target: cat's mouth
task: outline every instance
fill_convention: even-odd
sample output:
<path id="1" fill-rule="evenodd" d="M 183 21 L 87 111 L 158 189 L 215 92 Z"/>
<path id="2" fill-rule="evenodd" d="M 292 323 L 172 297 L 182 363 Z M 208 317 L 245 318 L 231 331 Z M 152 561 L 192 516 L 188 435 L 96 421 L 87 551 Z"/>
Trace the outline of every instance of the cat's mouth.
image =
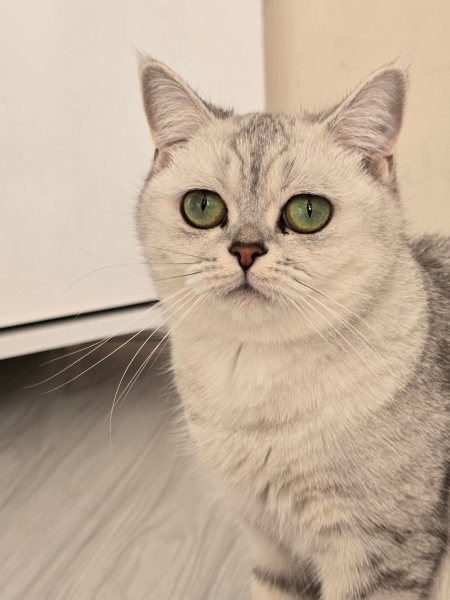
<path id="1" fill-rule="evenodd" d="M 237 295 L 245 297 L 250 297 L 252 296 L 261 298 L 265 297 L 263 293 L 255 287 L 246 279 L 245 281 L 240 284 L 229 291 L 227 295 L 235 296 Z"/>

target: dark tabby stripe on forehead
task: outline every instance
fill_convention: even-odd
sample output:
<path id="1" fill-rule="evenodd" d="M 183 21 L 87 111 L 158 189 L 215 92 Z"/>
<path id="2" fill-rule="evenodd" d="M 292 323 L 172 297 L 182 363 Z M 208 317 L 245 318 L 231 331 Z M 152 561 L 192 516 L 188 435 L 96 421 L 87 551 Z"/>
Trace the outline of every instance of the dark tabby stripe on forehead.
<path id="1" fill-rule="evenodd" d="M 266 174 L 269 170 L 276 159 L 287 151 L 289 147 L 289 139 L 283 123 L 289 117 L 282 117 L 278 115 L 264 114 L 255 114 L 250 119 L 233 137 L 230 142 L 230 146 L 237 156 L 241 165 L 241 172 L 245 177 L 247 168 L 249 167 L 250 183 L 250 189 L 252 194 L 256 194 L 258 189 L 263 167 Z M 268 140 L 272 141 L 279 139 L 280 148 L 267 164 L 263 164 L 265 155 L 270 148 Z M 239 144 L 241 140 L 244 146 L 250 149 L 250 155 L 244 158 L 239 149 Z"/>

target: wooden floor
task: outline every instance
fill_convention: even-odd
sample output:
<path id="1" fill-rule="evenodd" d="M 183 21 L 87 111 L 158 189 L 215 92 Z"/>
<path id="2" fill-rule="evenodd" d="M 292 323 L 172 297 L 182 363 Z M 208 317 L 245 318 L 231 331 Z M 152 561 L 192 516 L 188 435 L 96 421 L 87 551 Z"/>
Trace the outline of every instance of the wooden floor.
<path id="1" fill-rule="evenodd" d="M 128 600 L 244 600 L 248 598 L 249 576 L 245 545 L 236 526 L 194 469 L 195 462 L 179 438 L 174 424 L 178 403 L 169 378 L 162 369 L 167 363 L 167 356 L 162 355 L 154 366 L 140 378 L 124 404 L 115 410 L 112 422 L 112 447 L 107 418 L 118 382 L 128 362 L 139 346 L 135 344 L 122 349 L 73 382 L 69 379 L 118 346 L 110 343 L 92 355 L 43 385 L 27 389 L 22 388 L 51 376 L 77 358 L 79 354 L 39 367 L 42 362 L 61 356 L 73 349 L 0 361 L 0 600 Z M 64 387 L 45 395 L 41 393 L 65 382 Z"/>

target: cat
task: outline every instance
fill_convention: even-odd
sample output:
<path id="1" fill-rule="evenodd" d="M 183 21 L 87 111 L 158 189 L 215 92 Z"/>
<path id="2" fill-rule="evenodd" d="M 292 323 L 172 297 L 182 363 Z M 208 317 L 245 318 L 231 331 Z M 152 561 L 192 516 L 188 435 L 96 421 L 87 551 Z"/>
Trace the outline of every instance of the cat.
<path id="1" fill-rule="evenodd" d="M 449 509 L 450 465 L 450 365 L 449 346 L 450 278 L 450 239 L 429 236 L 411 240 L 406 232 L 393 155 L 403 118 L 408 78 L 406 68 L 398 60 L 375 72 L 340 104 L 322 113 L 293 115 L 258 113 L 239 115 L 204 102 L 173 70 L 149 57 L 141 57 L 140 69 L 144 107 L 156 149 L 154 162 L 136 207 L 139 236 L 170 325 L 172 369 L 191 438 L 207 473 L 226 503 L 239 518 L 248 537 L 253 561 L 252 598 L 260 600 L 450 600 Z"/>

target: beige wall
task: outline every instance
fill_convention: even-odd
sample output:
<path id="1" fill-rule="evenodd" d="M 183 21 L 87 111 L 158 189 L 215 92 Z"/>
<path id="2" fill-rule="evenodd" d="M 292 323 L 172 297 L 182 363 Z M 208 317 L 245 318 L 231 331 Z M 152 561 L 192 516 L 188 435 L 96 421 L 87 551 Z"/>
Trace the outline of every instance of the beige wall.
<path id="1" fill-rule="evenodd" d="M 379 66 L 391 61 L 406 50 L 410 52 L 412 60 L 410 92 L 406 118 L 397 151 L 400 184 L 413 231 L 443 231 L 450 234 L 450 4 L 447 0 L 378 0 L 370 2 L 366 0 L 264 0 L 267 108 L 272 111 L 297 111 L 302 107 L 309 109 L 321 108 L 339 99 Z"/>

